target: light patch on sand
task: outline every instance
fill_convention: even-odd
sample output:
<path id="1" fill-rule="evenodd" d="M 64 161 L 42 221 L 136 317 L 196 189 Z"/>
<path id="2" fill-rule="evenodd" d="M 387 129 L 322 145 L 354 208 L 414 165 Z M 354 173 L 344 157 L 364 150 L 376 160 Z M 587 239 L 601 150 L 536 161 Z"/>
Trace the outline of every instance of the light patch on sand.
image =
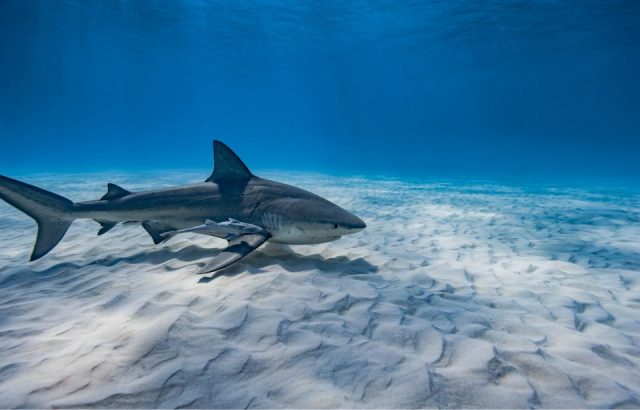
<path id="1" fill-rule="evenodd" d="M 278 174 L 273 178 L 309 189 L 362 216 L 369 226 L 364 232 L 331 243 L 312 246 L 267 245 L 206 284 L 194 273 L 224 246 L 224 240 L 187 234 L 155 247 L 140 226 L 124 225 L 96 238 L 97 223 L 77 221 L 59 247 L 36 263 L 27 262 L 35 234 L 35 223 L 8 205 L 0 203 L 0 407 L 518 407 L 640 407 L 640 198 L 637 193 L 553 187 L 512 187 L 488 184 L 416 183 L 377 179 Z M 107 180 L 135 190 L 200 181 L 201 174 L 172 172 L 159 178 L 133 174 L 44 176 L 26 177 L 27 181 L 80 201 L 102 196 Z"/>

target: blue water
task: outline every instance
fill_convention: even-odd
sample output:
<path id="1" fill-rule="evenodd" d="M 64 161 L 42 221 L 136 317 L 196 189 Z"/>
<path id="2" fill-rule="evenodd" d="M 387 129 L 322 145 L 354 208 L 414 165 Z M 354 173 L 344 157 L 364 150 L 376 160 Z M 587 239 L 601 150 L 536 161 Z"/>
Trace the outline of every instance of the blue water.
<path id="1" fill-rule="evenodd" d="M 319 171 L 329 173 L 422 176 L 446 175 L 576 179 L 604 178 L 619 181 L 638 181 L 640 148 L 640 4 L 636 1 L 348 1 L 259 1 L 44 1 L 2 0 L 0 4 L 0 173 L 206 168 L 211 164 L 210 140 L 216 137 L 228 143 L 254 168 Z"/>

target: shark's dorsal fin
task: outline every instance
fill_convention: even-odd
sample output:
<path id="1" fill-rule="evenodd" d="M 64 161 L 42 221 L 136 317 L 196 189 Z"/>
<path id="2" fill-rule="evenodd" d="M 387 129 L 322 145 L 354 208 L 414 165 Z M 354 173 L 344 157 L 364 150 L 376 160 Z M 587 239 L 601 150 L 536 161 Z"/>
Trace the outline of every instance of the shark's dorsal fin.
<path id="1" fill-rule="evenodd" d="M 127 195 L 131 194 L 131 192 L 117 185 L 112 183 L 108 183 L 107 186 L 108 189 L 106 194 L 99 199 L 102 200 L 111 200 L 121 198 Z"/>
<path id="2" fill-rule="evenodd" d="M 247 167 L 237 155 L 227 146 L 223 143 L 217 140 L 213 140 L 214 162 L 214 169 L 211 175 L 206 180 L 206 182 L 244 181 L 250 179 L 253 175 Z"/>

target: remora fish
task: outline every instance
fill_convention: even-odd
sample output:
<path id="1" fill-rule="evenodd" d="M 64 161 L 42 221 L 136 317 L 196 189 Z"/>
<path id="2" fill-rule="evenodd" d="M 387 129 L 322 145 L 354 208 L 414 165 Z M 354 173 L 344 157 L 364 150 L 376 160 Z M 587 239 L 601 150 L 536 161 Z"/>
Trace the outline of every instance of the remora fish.
<path id="1" fill-rule="evenodd" d="M 204 224 L 190 228 L 167 232 L 160 235 L 163 239 L 163 242 L 180 233 L 195 233 L 218 237 L 223 239 L 232 240 L 242 235 L 263 232 L 263 229 L 257 226 L 241 222 L 231 218 L 226 221 L 218 223 L 209 219 L 206 219 Z"/>
<path id="2" fill-rule="evenodd" d="M 311 244 L 333 241 L 344 235 L 358 232 L 366 227 L 365 223 L 359 218 L 324 198 L 299 188 L 254 176 L 234 152 L 220 141 L 214 141 L 214 170 L 205 182 L 164 189 L 141 192 L 132 192 L 109 182 L 107 193 L 98 200 L 75 203 L 68 199 L 45 190 L 4 176 L 0 176 L 0 198 L 33 218 L 38 223 L 38 233 L 30 260 L 39 259 L 53 249 L 63 237 L 74 219 L 91 218 L 102 225 L 97 235 L 102 235 L 121 222 L 140 222 L 156 244 L 164 241 L 163 235 L 204 225 L 207 220 L 224 221 L 230 218 L 261 228 L 258 232 L 241 233 L 229 241 L 228 246 L 214 257 L 199 273 L 213 272 L 226 267 L 244 257 L 268 240 L 289 244 Z"/>

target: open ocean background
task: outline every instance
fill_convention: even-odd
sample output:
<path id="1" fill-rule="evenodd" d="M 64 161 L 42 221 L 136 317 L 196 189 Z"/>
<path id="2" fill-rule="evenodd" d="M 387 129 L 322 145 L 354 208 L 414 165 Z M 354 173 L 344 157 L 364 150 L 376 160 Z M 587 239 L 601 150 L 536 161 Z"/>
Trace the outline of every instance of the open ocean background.
<path id="1" fill-rule="evenodd" d="M 640 3 L 636 1 L 310 1 L 40 1 L 2 0 L 0 8 L 0 171 L 9 175 L 48 172 L 166 169 L 210 169 L 211 160 L 210 139 L 219 138 L 238 151 L 253 169 L 296 170 L 349 175 L 391 175 L 416 178 L 431 177 L 493 178 L 638 183 L 640 142 Z"/>
<path id="2" fill-rule="evenodd" d="M 227 142 L 257 175 L 308 189 L 356 214 L 368 224 L 365 230 L 329 243 L 294 246 L 269 243 L 210 278 L 195 274 L 227 245 L 223 239 L 185 233 L 156 246 L 141 226 L 125 223 L 98 237 L 99 224 L 88 219 L 75 222 L 60 243 L 45 257 L 28 263 L 37 227 L 29 217 L 0 200 L 0 408 L 640 408 L 640 1 L 473 1 L 318 1 L 0 0 L 0 173 L 79 201 L 101 198 L 109 181 L 135 192 L 202 181 L 212 172 L 212 138 Z"/>

